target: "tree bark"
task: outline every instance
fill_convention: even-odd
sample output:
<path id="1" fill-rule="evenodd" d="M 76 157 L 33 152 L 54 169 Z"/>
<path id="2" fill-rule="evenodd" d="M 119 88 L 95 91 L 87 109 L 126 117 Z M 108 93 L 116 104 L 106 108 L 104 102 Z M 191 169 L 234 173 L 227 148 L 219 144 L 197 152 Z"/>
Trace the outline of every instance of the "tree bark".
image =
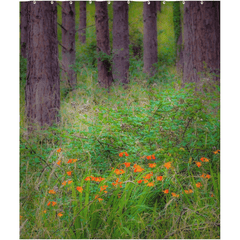
<path id="1" fill-rule="evenodd" d="M 80 42 L 84 44 L 86 41 L 86 1 L 80 1 L 80 17 L 79 34 L 79 38 Z"/>
<path id="2" fill-rule="evenodd" d="M 157 7 L 157 11 L 161 12 L 161 1 L 157 1 L 156 3 Z"/>
<path id="3" fill-rule="evenodd" d="M 76 85 L 76 74 L 70 65 L 74 65 L 75 63 L 75 54 L 76 56 L 75 47 L 75 32 L 76 34 L 75 25 L 75 2 L 73 1 L 71 5 L 69 2 L 63 2 L 62 5 L 62 27 L 63 25 L 62 32 L 62 46 L 63 44 L 62 53 L 62 58 L 63 68 L 64 70 L 62 76 L 65 80 L 66 79 L 69 85 L 70 89 L 74 89 Z"/>
<path id="4" fill-rule="evenodd" d="M 25 58 L 27 58 L 27 42 L 28 32 L 27 34 L 28 26 L 28 2 L 21 2 L 21 10 L 20 17 L 21 25 L 20 23 L 21 35 L 21 55 Z"/>
<path id="5" fill-rule="evenodd" d="M 155 72 L 155 68 L 154 68 L 153 64 L 157 63 L 158 59 L 157 54 L 157 17 L 156 2 L 154 1 L 149 4 L 146 2 L 144 2 L 143 14 L 144 28 L 144 41 L 143 39 L 144 49 L 143 57 L 144 63 L 144 72 L 150 74 L 148 75 L 153 76 Z"/>
<path id="6" fill-rule="evenodd" d="M 28 29 L 28 40 L 27 44 L 29 49 L 28 53 L 27 80 L 25 92 L 26 108 L 26 114 L 30 123 L 36 123 L 41 126 L 50 125 L 58 121 L 58 114 L 60 106 L 60 81 L 59 76 L 58 53 L 57 30 L 57 5 L 46 1 L 44 2 L 37 2 L 37 4 L 29 3 L 28 20 L 29 18 Z"/>
<path id="7" fill-rule="evenodd" d="M 220 73 L 220 2 L 207 2 L 205 1 L 203 5 L 199 2 L 194 2 L 186 2 L 184 8 L 184 57 L 183 55 L 184 60 L 183 83 L 188 82 L 194 82 L 199 83 L 201 77 L 199 73 L 205 71 L 205 67 L 209 68 L 210 72 L 218 74 Z M 219 80 L 218 76 L 214 78 Z"/>
<path id="8" fill-rule="evenodd" d="M 98 81 L 100 86 L 105 88 L 109 88 L 113 81 L 111 65 L 110 56 L 109 32 L 108 21 L 108 15 L 107 2 L 95 2 L 96 13 L 95 17 L 96 29 L 97 47 L 98 55 Z"/>
<path id="9" fill-rule="evenodd" d="M 130 83 L 129 82 L 128 76 L 129 64 L 129 40 L 128 17 L 128 5 L 126 1 L 114 1 L 113 4 L 113 59 L 113 79 L 124 84 Z"/>

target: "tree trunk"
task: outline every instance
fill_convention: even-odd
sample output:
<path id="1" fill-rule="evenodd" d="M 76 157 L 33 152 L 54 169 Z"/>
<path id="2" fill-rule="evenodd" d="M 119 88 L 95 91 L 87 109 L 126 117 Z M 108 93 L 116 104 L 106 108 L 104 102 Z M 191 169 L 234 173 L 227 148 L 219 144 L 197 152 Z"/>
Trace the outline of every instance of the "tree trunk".
<path id="1" fill-rule="evenodd" d="M 129 82 L 128 76 L 129 64 L 129 40 L 128 17 L 128 5 L 126 1 L 114 1 L 113 4 L 113 55 L 114 53 L 113 60 L 113 79 L 124 84 L 130 83 Z"/>
<path id="2" fill-rule="evenodd" d="M 27 39 L 28 35 L 27 31 L 28 27 L 28 2 L 21 2 L 21 14 L 20 12 L 21 22 L 20 26 L 21 32 L 21 55 L 25 58 L 27 58 Z"/>
<path id="3" fill-rule="evenodd" d="M 155 72 L 155 68 L 154 68 L 153 64 L 157 63 L 158 59 L 157 54 L 157 18 L 156 1 L 152 1 L 149 5 L 147 2 L 144 2 L 143 14 L 144 28 L 144 38 L 143 42 L 144 46 L 143 61 L 144 59 L 144 72 L 147 73 L 151 76 L 153 76 Z"/>
<path id="4" fill-rule="evenodd" d="M 101 87 L 108 88 L 109 88 L 113 81 L 111 65 L 110 56 L 109 34 L 108 19 L 108 15 L 107 2 L 95 2 L 96 13 L 95 17 L 96 29 L 97 47 L 98 55 L 98 81 Z"/>
<path id="5" fill-rule="evenodd" d="M 75 2 L 73 1 L 71 5 L 68 1 L 62 3 L 62 27 L 63 25 L 62 32 L 62 55 L 63 73 L 62 75 L 64 79 L 66 79 L 69 85 L 70 89 L 74 89 L 76 85 L 76 74 L 70 65 L 74 65 L 75 63 L 75 31 L 76 33 L 75 26 Z"/>
<path id="6" fill-rule="evenodd" d="M 79 34 L 79 38 L 80 42 L 84 44 L 86 41 L 86 1 L 80 1 L 80 17 Z"/>
<path id="7" fill-rule="evenodd" d="M 27 80 L 25 92 L 26 108 L 26 114 L 30 123 L 37 123 L 41 126 L 47 125 L 51 125 L 58 120 L 58 113 L 60 106 L 60 81 L 59 76 L 58 53 L 57 30 L 57 5 L 46 1 L 44 2 L 37 2 L 37 4 L 29 3 L 28 20 L 29 18 L 28 29 L 28 40 L 27 45 L 29 50 L 28 53 Z"/>
<path id="8" fill-rule="evenodd" d="M 184 10 L 184 57 L 183 55 L 184 60 L 183 83 L 188 82 L 194 82 L 199 83 L 200 79 L 200 75 L 199 73 L 204 71 L 206 67 L 213 73 L 219 74 L 220 68 L 220 2 L 206 2 L 205 0 L 203 4 L 199 2 L 194 2 L 190 1 L 185 3 Z M 215 79 L 219 79 L 217 76 Z"/>
<path id="9" fill-rule="evenodd" d="M 157 11 L 161 12 L 161 1 L 157 1 L 156 3 L 157 7 Z"/>

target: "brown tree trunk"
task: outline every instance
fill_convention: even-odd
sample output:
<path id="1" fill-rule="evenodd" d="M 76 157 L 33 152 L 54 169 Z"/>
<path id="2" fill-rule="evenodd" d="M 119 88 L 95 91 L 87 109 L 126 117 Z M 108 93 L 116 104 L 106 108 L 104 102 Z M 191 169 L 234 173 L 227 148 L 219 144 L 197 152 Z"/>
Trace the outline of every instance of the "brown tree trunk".
<path id="1" fill-rule="evenodd" d="M 66 2 L 62 2 L 62 27 L 63 25 L 62 32 L 62 59 L 63 69 L 64 69 L 62 73 L 63 78 L 66 79 L 69 85 L 70 89 L 74 89 L 76 85 L 76 74 L 70 65 L 74 65 L 75 63 L 75 31 L 76 33 L 75 26 L 75 2 L 73 1 L 71 5 L 68 1 Z"/>
<path id="2" fill-rule="evenodd" d="M 80 1 L 80 17 L 79 34 L 79 38 L 80 42 L 84 44 L 86 41 L 86 1 Z"/>
<path id="3" fill-rule="evenodd" d="M 183 58 L 184 60 L 183 83 L 188 82 L 194 82 L 198 83 L 200 80 L 200 76 L 199 72 L 204 72 L 204 64 L 210 69 L 210 72 L 219 73 L 220 67 L 220 2 L 208 2 L 204 1 L 204 3 L 196 2 L 190 1 L 192 2 L 186 2 L 184 8 L 184 54 Z"/>
<path id="4" fill-rule="evenodd" d="M 152 1 L 149 5 L 148 2 L 144 2 L 143 14 L 144 28 L 144 41 L 143 39 L 144 49 L 143 57 L 144 63 L 144 72 L 149 74 L 150 76 L 154 75 L 155 71 L 153 64 L 157 63 L 158 59 L 157 54 L 157 18 L 156 1 Z"/>
<path id="5" fill-rule="evenodd" d="M 129 64 L 129 40 L 128 17 L 128 3 L 125 1 L 114 1 L 113 4 L 113 55 L 114 53 L 113 60 L 113 79 L 124 84 L 130 83 L 129 82 L 128 76 Z"/>
<path id="6" fill-rule="evenodd" d="M 161 12 L 161 1 L 156 1 L 157 9 L 157 11 Z"/>
<path id="7" fill-rule="evenodd" d="M 37 123 L 41 126 L 46 125 L 44 124 L 50 125 L 57 121 L 59 117 L 57 117 L 60 106 L 60 81 L 59 76 L 58 53 L 57 30 L 57 5 L 46 1 L 44 2 L 37 2 L 37 4 L 29 3 L 28 20 L 29 18 L 28 29 L 28 40 L 27 44 L 29 49 L 28 54 L 27 80 L 25 92 L 26 108 L 26 112 L 28 119 L 31 123 Z"/>
<path id="8" fill-rule="evenodd" d="M 107 2 L 95 2 L 96 13 L 95 18 L 96 27 L 97 49 L 99 55 L 98 60 L 98 81 L 101 87 L 108 88 L 109 88 L 113 81 L 111 65 L 110 56 L 109 34 L 108 19 L 108 15 Z"/>
<path id="9" fill-rule="evenodd" d="M 20 27 L 21 31 L 21 55 L 25 58 L 27 58 L 27 39 L 28 35 L 27 31 L 28 27 L 28 2 L 21 2 L 21 11 L 20 15 L 21 19 L 20 21 L 21 21 Z"/>

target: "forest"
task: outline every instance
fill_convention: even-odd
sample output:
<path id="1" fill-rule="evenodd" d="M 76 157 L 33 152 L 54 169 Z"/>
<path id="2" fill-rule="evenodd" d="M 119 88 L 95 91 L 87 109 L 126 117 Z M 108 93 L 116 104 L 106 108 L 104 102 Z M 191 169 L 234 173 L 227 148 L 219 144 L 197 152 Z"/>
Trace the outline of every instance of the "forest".
<path id="1" fill-rule="evenodd" d="M 20 22 L 19 31 L 20 77 L 19 81 L 20 95 L 20 109 L 19 216 L 19 238 L 24 239 L 156 239 L 220 239 L 220 1 L 148 1 L 142 2 L 122 1 L 30 1 L 19 3 Z"/>

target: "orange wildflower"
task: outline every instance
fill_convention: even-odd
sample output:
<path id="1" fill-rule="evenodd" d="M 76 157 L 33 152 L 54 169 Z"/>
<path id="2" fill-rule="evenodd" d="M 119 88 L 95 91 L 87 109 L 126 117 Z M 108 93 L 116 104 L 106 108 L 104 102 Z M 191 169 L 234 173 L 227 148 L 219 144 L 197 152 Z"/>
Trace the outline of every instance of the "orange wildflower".
<path id="1" fill-rule="evenodd" d="M 193 193 L 193 190 L 191 189 L 188 190 L 189 193 Z"/>
<path id="2" fill-rule="evenodd" d="M 129 156 L 130 155 L 126 152 L 125 151 L 125 156 Z"/>
<path id="3" fill-rule="evenodd" d="M 51 194 L 55 194 L 56 193 L 54 189 L 53 190 L 49 190 L 50 195 Z"/>
<path id="4" fill-rule="evenodd" d="M 106 188 L 109 186 L 105 185 L 102 187 L 101 185 L 100 190 L 100 192 L 106 190 Z"/>
<path id="5" fill-rule="evenodd" d="M 103 200 L 102 198 L 98 198 L 99 202 Z"/>
<path id="6" fill-rule="evenodd" d="M 46 213 L 46 210 L 44 210 L 43 213 Z"/>
<path id="7" fill-rule="evenodd" d="M 148 187 L 153 186 L 154 186 L 154 183 L 152 182 L 148 183 L 147 186 L 150 186 Z"/>
<path id="8" fill-rule="evenodd" d="M 74 181 L 70 180 L 69 179 L 68 184 L 70 184 Z"/>
<path id="9" fill-rule="evenodd" d="M 145 157 L 149 160 L 151 160 L 151 156 L 149 156 Z"/>
<path id="10" fill-rule="evenodd" d="M 171 193 L 173 197 L 179 197 L 179 194 L 173 193 Z"/>
<path id="11" fill-rule="evenodd" d="M 169 193 L 169 189 L 167 189 L 163 191 L 165 194 Z"/>
<path id="12" fill-rule="evenodd" d="M 99 197 L 99 195 L 97 195 L 96 194 L 95 199 Z"/>
<path id="13" fill-rule="evenodd" d="M 76 186 L 77 191 L 81 192 L 82 194 L 83 188 L 78 186 L 77 188 Z"/>
<path id="14" fill-rule="evenodd" d="M 153 164 L 149 163 L 149 167 L 152 168 L 156 167 L 156 164 L 154 162 Z"/>
<path id="15" fill-rule="evenodd" d="M 209 162 L 209 159 L 208 159 L 204 157 L 203 157 L 199 159 L 203 162 Z"/>
<path id="16" fill-rule="evenodd" d="M 21 221 L 22 217 L 20 214 L 20 219 Z"/>
<path id="17" fill-rule="evenodd" d="M 149 180 L 144 180 L 144 183 L 147 183 L 148 181 Z"/>
<path id="18" fill-rule="evenodd" d="M 163 176 L 158 176 L 157 179 L 158 181 L 162 181 L 163 180 Z"/>
<path id="19" fill-rule="evenodd" d="M 155 155 L 152 155 L 152 159 L 155 159 Z"/>
<path id="20" fill-rule="evenodd" d="M 200 176 L 203 178 L 205 178 L 205 174 L 204 173 Z"/>
<path id="21" fill-rule="evenodd" d="M 140 183 L 139 184 L 144 180 L 140 180 L 136 182 Z"/>
<path id="22" fill-rule="evenodd" d="M 196 182 L 196 187 L 199 188 L 203 185 L 199 182 L 197 184 Z"/>
<path id="23" fill-rule="evenodd" d="M 114 172 L 118 175 L 125 173 L 126 172 L 122 169 L 116 169 Z"/>
<path id="24" fill-rule="evenodd" d="M 163 165 L 168 169 L 171 168 L 171 162 L 168 162 Z"/>
<path id="25" fill-rule="evenodd" d="M 134 164 L 133 168 L 134 166 L 134 172 L 140 172 L 144 170 L 144 169 L 139 166 L 140 165 Z"/>
<path id="26" fill-rule="evenodd" d="M 146 179 L 150 179 L 153 174 L 151 173 L 149 174 L 148 174 L 142 178 Z"/>
<path id="27" fill-rule="evenodd" d="M 57 151 L 57 152 L 61 152 L 61 148 L 60 147 Z"/>
<path id="28" fill-rule="evenodd" d="M 47 206 L 48 206 L 52 203 L 50 202 L 52 201 L 48 202 Z"/>
<path id="29" fill-rule="evenodd" d="M 56 214 L 60 217 L 62 217 L 64 215 L 61 213 Z"/>
<path id="30" fill-rule="evenodd" d="M 122 157 L 124 153 L 126 157 L 127 156 L 128 156 L 130 155 L 126 152 L 122 152 L 118 154 L 120 155 L 118 156 Z"/>
<path id="31" fill-rule="evenodd" d="M 199 168 L 201 166 L 201 162 L 196 162 L 196 164 Z"/>
<path id="32" fill-rule="evenodd" d="M 85 180 L 86 181 L 90 181 L 90 177 L 86 177 Z"/>
<path id="33" fill-rule="evenodd" d="M 72 172 L 73 171 L 68 171 L 67 174 L 69 176 L 71 176 Z"/>
<path id="34" fill-rule="evenodd" d="M 208 179 L 211 177 L 208 173 L 205 178 L 209 178 Z"/>
<path id="35" fill-rule="evenodd" d="M 217 150 L 212 153 L 216 154 L 219 154 L 220 150 Z"/>
<path id="36" fill-rule="evenodd" d="M 212 197 L 215 195 L 211 194 L 211 198 Z"/>
<path id="37" fill-rule="evenodd" d="M 77 160 L 78 159 L 72 159 L 72 161 L 74 164 Z"/>
<path id="38" fill-rule="evenodd" d="M 61 184 L 65 186 L 66 185 L 66 181 L 65 181 Z"/>
<path id="39" fill-rule="evenodd" d="M 131 162 L 130 164 L 130 162 L 126 162 L 124 163 L 126 167 L 130 167 Z"/>
<path id="40" fill-rule="evenodd" d="M 72 163 L 72 159 L 69 159 L 67 163 Z"/>
<path id="41" fill-rule="evenodd" d="M 123 155 L 122 151 L 120 154 L 119 152 L 119 156 L 122 157 Z"/>
<path id="42" fill-rule="evenodd" d="M 59 166 L 61 162 L 61 161 L 60 159 L 57 163 Z"/>
<path id="43" fill-rule="evenodd" d="M 54 206 L 58 203 L 53 201 L 52 204 L 52 206 Z"/>

